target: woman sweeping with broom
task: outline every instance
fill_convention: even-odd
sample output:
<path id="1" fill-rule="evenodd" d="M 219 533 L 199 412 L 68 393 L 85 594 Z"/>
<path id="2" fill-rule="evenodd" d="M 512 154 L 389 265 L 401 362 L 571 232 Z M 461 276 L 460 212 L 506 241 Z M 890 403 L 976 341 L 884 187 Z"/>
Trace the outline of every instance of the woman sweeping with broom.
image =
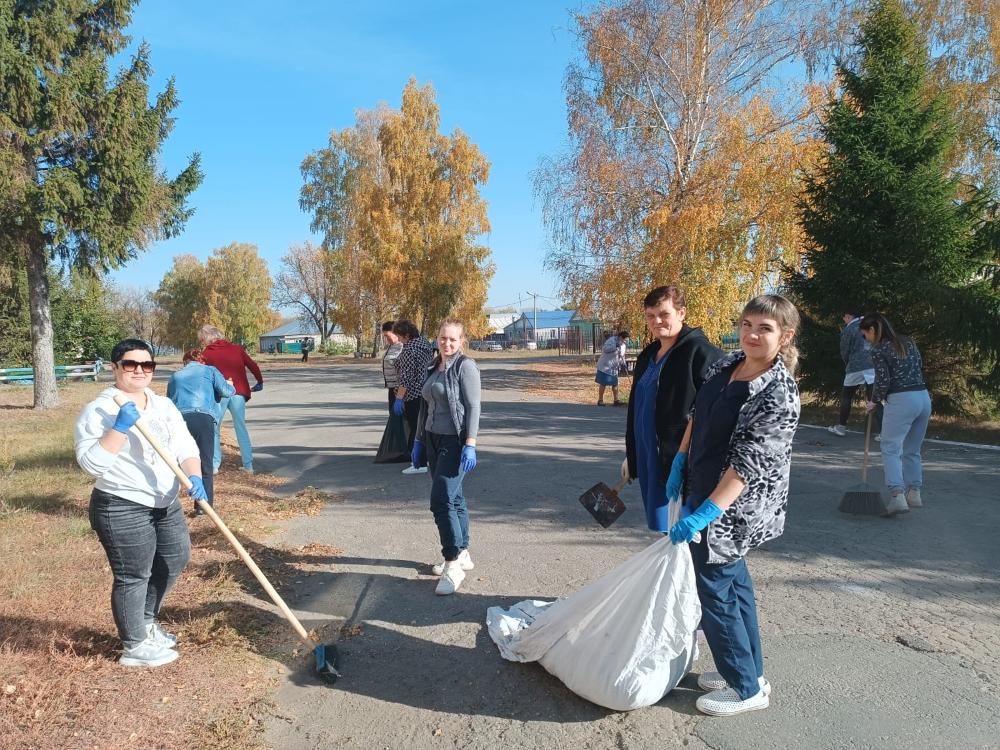
<path id="1" fill-rule="evenodd" d="M 177 659 L 176 637 L 161 629 L 156 620 L 161 604 L 190 558 L 190 537 L 179 499 L 179 480 L 134 428 L 141 416 L 179 464 L 193 485 L 187 494 L 194 500 L 206 500 L 198 448 L 176 406 L 169 399 L 154 394 L 149 388 L 156 365 L 149 345 L 138 339 L 126 339 L 115 346 L 111 356 L 115 383 L 84 408 L 77 421 L 75 431 L 75 454 L 80 467 L 97 480 L 90 502 L 89 519 L 105 550 L 113 576 L 111 599 L 112 612 L 124 649 L 119 664 L 129 667 L 159 667 Z M 120 408 L 113 398 L 123 396 L 129 401 Z"/>
<path id="2" fill-rule="evenodd" d="M 686 486 L 685 516 L 668 531 L 674 544 L 689 543 L 702 607 L 702 627 L 719 672 L 701 674 L 697 685 L 708 692 L 697 700 L 697 708 L 708 715 L 726 716 L 769 707 L 770 684 L 765 679 L 754 592 L 744 557 L 750 550 L 782 533 L 787 503 L 791 448 L 800 413 L 799 393 L 793 376 L 798 354 L 793 342 L 800 321 L 796 308 L 786 299 L 777 295 L 762 295 L 747 303 L 741 317 L 741 350 L 723 357 L 713 365 L 697 395 L 688 425 L 666 488 Z M 678 503 L 679 494 L 667 498 Z"/>

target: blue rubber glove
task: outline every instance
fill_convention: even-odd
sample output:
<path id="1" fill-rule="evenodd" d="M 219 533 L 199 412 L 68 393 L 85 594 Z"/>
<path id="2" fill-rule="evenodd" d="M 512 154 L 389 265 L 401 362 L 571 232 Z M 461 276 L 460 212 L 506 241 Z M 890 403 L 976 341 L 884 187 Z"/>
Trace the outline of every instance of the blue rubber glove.
<path id="1" fill-rule="evenodd" d="M 419 468 L 423 466 L 425 462 L 425 457 L 424 448 L 422 444 L 419 440 L 415 440 L 411 452 L 411 462 L 413 466 Z M 395 403 L 401 403 L 399 400 Z"/>
<path id="2" fill-rule="evenodd" d="M 672 462 L 670 471 L 666 485 L 666 497 L 668 502 L 679 501 L 681 497 L 686 470 L 686 465 L 687 453 L 683 452 L 677 452 Z"/>
<path id="3" fill-rule="evenodd" d="M 402 416 L 404 412 L 404 401 L 398 398 L 394 400 L 392 408 L 394 415 L 398 416 Z"/>
<path id="4" fill-rule="evenodd" d="M 128 434 L 129 430 L 139 420 L 140 414 L 134 402 L 128 402 L 120 408 L 112 428 L 124 434 Z"/>
<path id="5" fill-rule="evenodd" d="M 262 391 L 263 387 L 263 383 L 262 382 L 258 382 L 250 389 L 252 393 L 253 392 L 258 392 Z"/>
<path id="6" fill-rule="evenodd" d="M 192 485 L 188 492 L 189 497 L 193 500 L 208 500 L 207 493 L 203 483 L 202 477 L 195 475 L 189 475 L 188 478 Z"/>
<path id="7" fill-rule="evenodd" d="M 463 472 L 470 472 L 477 466 L 477 456 L 475 446 L 467 445 L 463 447 L 461 454 L 460 465 Z"/>
<path id="8" fill-rule="evenodd" d="M 674 544 L 687 543 L 691 542 L 696 534 L 704 529 L 722 514 L 723 510 L 709 498 L 708 498 L 690 515 L 676 523 L 669 531 L 670 539 Z"/>

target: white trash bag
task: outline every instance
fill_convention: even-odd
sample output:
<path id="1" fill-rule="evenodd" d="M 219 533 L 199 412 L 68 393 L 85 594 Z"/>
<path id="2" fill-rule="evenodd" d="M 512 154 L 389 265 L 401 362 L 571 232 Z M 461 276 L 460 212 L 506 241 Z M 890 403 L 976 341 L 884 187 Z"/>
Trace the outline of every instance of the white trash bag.
<path id="1" fill-rule="evenodd" d="M 688 545 L 673 545 L 666 535 L 599 579 L 567 597 L 553 602 L 523 600 L 508 610 L 491 606 L 487 613 L 487 629 L 505 659 L 523 662 L 537 661 L 575 693 L 596 704 L 615 710 L 626 711 L 654 704 L 675 687 L 690 669 L 695 656 L 696 630 L 702 617 Z"/>

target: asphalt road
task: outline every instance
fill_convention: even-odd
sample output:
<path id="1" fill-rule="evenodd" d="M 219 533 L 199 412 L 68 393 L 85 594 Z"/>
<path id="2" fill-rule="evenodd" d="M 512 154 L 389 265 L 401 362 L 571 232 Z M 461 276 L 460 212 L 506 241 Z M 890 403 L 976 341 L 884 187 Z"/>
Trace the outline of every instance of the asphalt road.
<path id="1" fill-rule="evenodd" d="M 522 391 L 531 378 L 514 359 L 483 362 L 484 404 L 478 467 L 467 479 L 475 568 L 455 597 L 435 597 L 428 567 L 440 554 L 424 476 L 402 476 L 401 466 L 372 464 L 387 411 L 377 363 L 288 368 L 266 373 L 266 390 L 254 396 L 248 411 L 257 468 L 290 477 L 289 493 L 309 484 L 338 496 L 319 516 L 295 520 L 275 536 L 274 544 L 332 544 L 343 552 L 302 579 L 289 599 L 308 627 L 348 628 L 340 643 L 343 677 L 334 687 L 320 684 L 300 662 L 288 660 L 265 739 L 279 748 L 666 748 L 1000 748 L 1000 543 L 1000 454 L 948 446 L 925 445 L 925 507 L 893 520 L 844 516 L 835 509 L 844 489 L 858 480 L 862 440 L 802 427 L 796 440 L 787 534 L 749 555 L 758 598 L 767 675 L 774 687 L 770 709 L 724 720 L 698 715 L 693 677 L 652 707 L 618 714 L 580 700 L 538 666 L 504 662 L 484 629 L 485 609 L 527 598 L 553 598 L 574 591 L 656 539 L 644 527 L 637 487 L 622 494 L 630 508 L 612 528 L 603 531 L 579 506 L 577 496 L 596 481 L 615 481 L 623 452 L 624 410 L 539 400 Z M 698 668 L 713 668 L 705 648 Z"/>

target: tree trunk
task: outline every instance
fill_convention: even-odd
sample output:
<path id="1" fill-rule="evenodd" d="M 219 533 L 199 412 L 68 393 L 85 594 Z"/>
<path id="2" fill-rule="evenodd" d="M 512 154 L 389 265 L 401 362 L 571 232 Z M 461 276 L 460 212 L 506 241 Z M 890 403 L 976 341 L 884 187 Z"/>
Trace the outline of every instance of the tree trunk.
<path id="1" fill-rule="evenodd" d="M 59 405 L 54 366 L 53 337 L 50 303 L 50 295 L 47 271 L 46 255 L 43 248 L 28 245 L 26 253 L 32 344 L 32 363 L 34 371 L 34 409 L 50 409 Z"/>

